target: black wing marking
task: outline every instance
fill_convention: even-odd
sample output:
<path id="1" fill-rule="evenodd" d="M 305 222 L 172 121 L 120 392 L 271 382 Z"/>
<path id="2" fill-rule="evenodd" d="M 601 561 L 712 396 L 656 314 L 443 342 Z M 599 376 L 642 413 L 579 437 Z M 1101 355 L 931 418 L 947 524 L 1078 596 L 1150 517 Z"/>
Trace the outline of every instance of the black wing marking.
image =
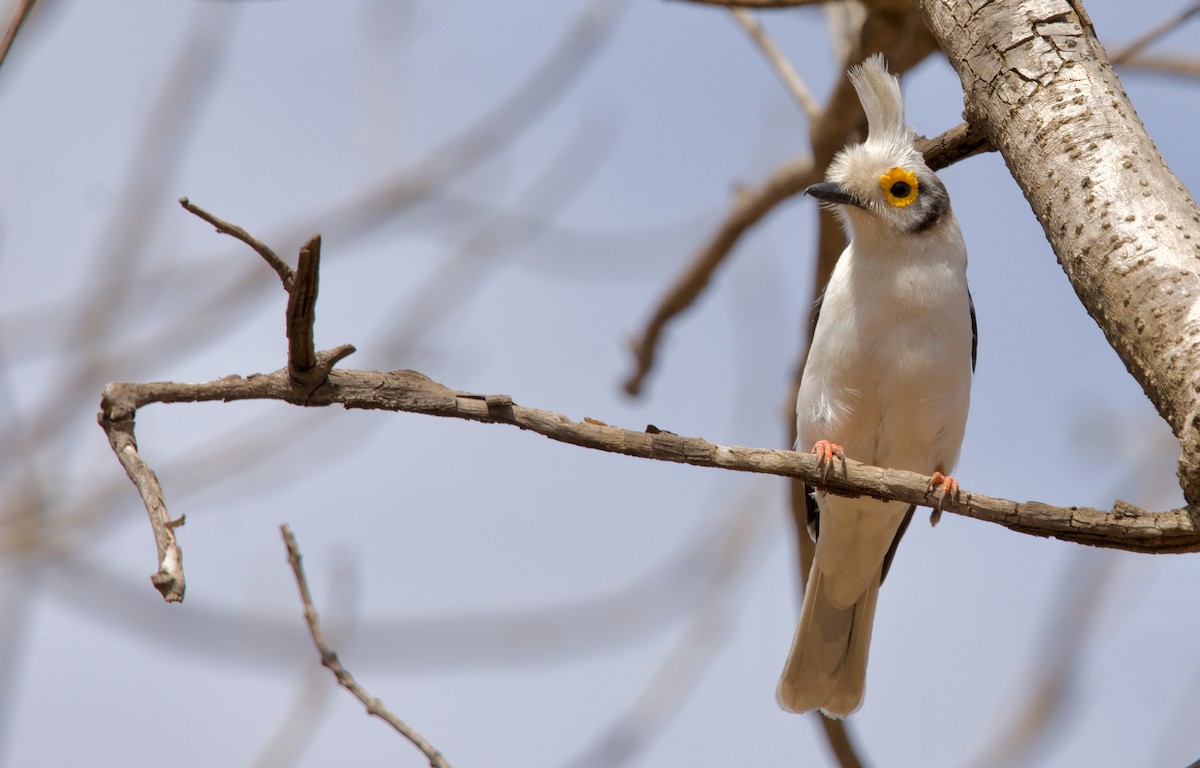
<path id="1" fill-rule="evenodd" d="M 915 511 L 917 505 L 910 505 L 904 517 L 886 554 L 883 562 L 880 583 L 882 584 L 888 573 L 898 547 L 900 541 L 907 529 Z"/>
<path id="2" fill-rule="evenodd" d="M 806 484 L 803 488 L 806 510 L 806 525 L 811 538 L 815 542 L 819 535 L 820 513 L 814 494 L 816 489 Z M 825 294 L 823 289 L 816 299 L 811 310 L 810 329 L 810 349 L 812 339 L 815 338 L 816 330 Z"/>
<path id="3" fill-rule="evenodd" d="M 806 511 L 806 527 L 811 538 L 814 542 L 818 539 L 820 523 L 820 514 L 818 505 L 815 496 L 815 488 L 805 484 L 803 488 Z"/>
<path id="4" fill-rule="evenodd" d="M 972 366 L 972 372 L 974 373 L 976 366 L 978 339 L 978 329 L 975 308 L 972 297 L 968 288 L 969 311 L 972 333 L 971 358 Z"/>
<path id="5" fill-rule="evenodd" d="M 819 508 L 812 487 L 804 485 L 804 495 L 806 511 L 806 526 L 811 537 L 814 542 L 819 538 L 820 518 Z M 900 542 L 908 527 L 917 505 L 910 505 L 883 560 L 880 582 L 882 584 L 886 578 Z"/>

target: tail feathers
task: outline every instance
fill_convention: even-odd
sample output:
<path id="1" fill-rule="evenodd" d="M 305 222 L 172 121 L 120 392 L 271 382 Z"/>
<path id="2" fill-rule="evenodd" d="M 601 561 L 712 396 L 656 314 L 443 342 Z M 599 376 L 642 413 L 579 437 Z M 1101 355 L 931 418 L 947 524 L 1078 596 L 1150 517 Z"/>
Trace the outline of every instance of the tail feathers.
<path id="1" fill-rule="evenodd" d="M 820 708 L 829 717 L 843 718 L 858 710 L 863 703 L 869 646 L 880 580 L 878 574 L 857 602 L 845 608 L 835 607 L 828 599 L 823 588 L 824 575 L 814 566 L 810 575 L 800 619 L 789 656 L 777 688 L 777 700 L 782 709 L 798 713 Z"/>

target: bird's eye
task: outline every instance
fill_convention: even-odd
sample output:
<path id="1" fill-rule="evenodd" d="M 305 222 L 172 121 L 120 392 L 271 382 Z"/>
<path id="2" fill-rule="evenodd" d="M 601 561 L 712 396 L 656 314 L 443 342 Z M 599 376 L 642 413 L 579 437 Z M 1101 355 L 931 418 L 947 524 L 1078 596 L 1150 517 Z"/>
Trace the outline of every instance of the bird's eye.
<path id="1" fill-rule="evenodd" d="M 880 185 L 889 204 L 895 207 L 905 207 L 911 203 L 918 197 L 919 185 L 916 175 L 912 171 L 899 167 L 894 167 L 880 177 Z"/>

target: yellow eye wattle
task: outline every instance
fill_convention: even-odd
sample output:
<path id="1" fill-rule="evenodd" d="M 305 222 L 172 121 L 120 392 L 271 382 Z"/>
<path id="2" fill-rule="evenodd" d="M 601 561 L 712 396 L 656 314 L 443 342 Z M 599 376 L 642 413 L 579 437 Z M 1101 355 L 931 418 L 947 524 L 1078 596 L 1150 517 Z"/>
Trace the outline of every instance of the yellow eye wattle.
<path id="1" fill-rule="evenodd" d="M 894 167 L 880 177 L 880 185 L 889 204 L 895 207 L 905 207 L 916 200 L 919 186 L 917 177 L 912 171 L 899 167 Z"/>

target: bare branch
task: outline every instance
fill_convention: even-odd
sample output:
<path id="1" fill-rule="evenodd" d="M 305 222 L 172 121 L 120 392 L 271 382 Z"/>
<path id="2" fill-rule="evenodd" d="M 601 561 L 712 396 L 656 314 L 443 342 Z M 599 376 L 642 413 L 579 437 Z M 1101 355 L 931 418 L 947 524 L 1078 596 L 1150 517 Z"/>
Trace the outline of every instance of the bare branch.
<path id="1" fill-rule="evenodd" d="M 236 238 L 256 251 L 279 276 L 284 287 L 290 291 L 294 273 L 291 267 L 268 246 L 242 228 L 219 218 L 202 208 L 191 203 L 186 196 L 178 200 L 182 207 L 186 210 L 214 226 L 218 232 Z"/>
<path id="2" fill-rule="evenodd" d="M 732 8 L 731 15 L 743 27 L 759 47 L 788 90 L 811 122 L 817 120 L 821 112 L 821 108 L 807 85 L 789 61 L 766 33 L 764 28 L 750 12 L 742 8 Z"/>
<path id="3" fill-rule="evenodd" d="M 326 382 L 329 371 L 341 360 L 356 350 L 351 344 L 317 353 L 314 344 L 315 304 L 318 292 L 321 236 L 315 234 L 301 250 L 297 271 L 293 272 L 271 249 L 240 228 L 216 218 L 183 198 L 179 201 L 184 208 L 249 245 L 275 267 L 289 295 L 286 314 L 286 329 L 288 341 L 288 373 L 290 382 L 298 392 L 312 393 Z M 123 467 L 139 491 L 150 518 L 158 549 L 159 570 L 150 578 L 168 602 L 182 601 L 185 589 L 181 552 L 173 531 L 184 520 L 172 521 L 167 511 L 161 488 L 154 473 L 138 454 L 134 428 L 136 409 L 113 403 L 104 404 L 104 398 L 98 419 Z"/>
<path id="4" fill-rule="evenodd" d="M 278 274 L 289 297 L 286 313 L 286 333 L 288 340 L 288 367 L 293 380 L 299 385 L 312 389 L 320 385 L 334 365 L 356 350 L 352 345 L 345 345 L 318 355 L 314 341 L 315 305 L 318 297 L 321 236 L 315 233 L 300 250 L 297 269 L 293 270 L 271 248 L 239 226 L 226 222 L 192 203 L 185 197 L 178 201 L 185 209 L 216 227 L 217 231 L 232 236 L 248 245 L 260 255 Z"/>
<path id="5" fill-rule="evenodd" d="M 1196 345 L 1195 296 L 1200 295 L 1200 276 L 1193 269 L 1200 249 L 1200 210 L 1181 181 L 1170 171 L 1135 111 L 1079 3 L 1045 0 L 1036 3 L 1002 0 L 983 5 L 967 19 L 936 0 L 916 1 L 963 83 L 966 117 L 997 147 L 1039 221 L 1058 260 L 1081 301 L 1181 444 L 1178 474 L 1185 498 L 1200 524 L 1200 390 L 1195 385 L 1200 363 L 1200 345 Z M 1005 30 L 1013 44 L 993 46 L 995 30 Z"/>
<path id="6" fill-rule="evenodd" d="M 383 720 L 424 754 L 433 768 L 451 768 L 447 760 L 420 734 L 405 723 L 387 708 L 382 701 L 374 697 L 360 685 L 341 663 L 336 652 L 331 649 L 321 629 L 319 617 L 303 569 L 301 557 L 296 540 L 288 525 L 282 525 L 281 532 L 287 549 L 289 560 L 303 602 L 305 619 L 311 636 L 320 656 L 321 663 L 333 673 L 338 683 L 352 694 L 365 706 L 368 713 Z"/>
<path id="7" fill-rule="evenodd" d="M 989 141 L 971 125 L 962 123 L 931 139 L 919 138 L 915 146 L 924 156 L 927 165 L 933 170 L 937 171 L 980 153 L 995 151 Z"/>
<path id="8" fill-rule="evenodd" d="M 249 764 L 249 768 L 286 768 L 298 764 L 300 758 L 308 749 L 328 711 L 336 688 L 329 687 L 318 657 L 306 665 L 291 705 L 256 756 Z M 335 567 L 329 583 L 330 591 L 328 602 L 332 609 L 328 614 L 331 642 L 335 645 L 343 645 L 355 635 L 361 592 L 359 575 L 355 560 L 339 558 L 341 567 Z M 280 647 L 263 638 L 263 642 L 279 653 Z M 289 631 L 295 627 L 289 623 Z"/>
<path id="9" fill-rule="evenodd" d="M 783 165 L 760 187 L 740 190 L 729 213 L 710 241 L 696 255 L 693 261 L 662 298 L 641 337 L 630 342 L 636 363 L 635 370 L 624 383 L 625 391 L 631 395 L 639 395 L 646 376 L 653 367 L 659 339 L 666 325 L 679 314 L 688 308 L 704 290 L 716 269 L 720 266 L 744 233 L 761 220 L 781 202 L 799 193 L 819 179 L 810 158 L 802 157 Z"/>
<path id="10" fill-rule="evenodd" d="M 161 487 L 155 474 L 143 460 L 138 452 L 134 430 L 134 410 L 115 407 L 102 409 L 99 418 L 100 424 L 108 436 L 112 449 L 141 496 L 149 516 L 157 547 L 159 567 L 157 572 L 151 576 L 151 581 L 167 602 L 180 602 L 184 599 L 185 585 L 181 551 L 173 530 L 184 523 L 184 519 L 172 520 L 168 512 Z"/>
<path id="11" fill-rule="evenodd" d="M 139 408 L 154 402 L 166 403 L 268 399 L 309 406 L 340 404 L 347 408 L 398 411 L 516 426 L 565 443 L 613 453 L 698 466 L 792 477 L 841 496 L 863 496 L 927 506 L 935 502 L 935 493 L 929 490 L 929 477 L 912 472 L 875 467 L 848 460 L 831 473 L 822 470 L 815 455 L 790 451 L 714 444 L 700 438 L 684 437 L 652 427 L 642 433 L 588 420 L 577 422 L 557 413 L 517 405 L 510 396 L 480 394 L 450 389 L 413 370 L 387 372 L 343 370 L 330 371 L 328 384 L 312 393 L 294 385 L 285 367 L 270 374 L 257 374 L 247 378 L 232 376 L 204 383 L 110 383 L 103 391 L 101 421 L 107 432 L 118 414 L 129 414 L 122 423 L 132 428 L 132 414 Z M 964 492 L 959 500 L 946 500 L 944 511 L 999 524 L 1022 533 L 1123 550 L 1152 553 L 1200 551 L 1200 535 L 1184 508 L 1155 514 L 1119 500 L 1107 511 L 1083 507 L 1058 507 L 1037 502 L 1018 502 Z"/>

